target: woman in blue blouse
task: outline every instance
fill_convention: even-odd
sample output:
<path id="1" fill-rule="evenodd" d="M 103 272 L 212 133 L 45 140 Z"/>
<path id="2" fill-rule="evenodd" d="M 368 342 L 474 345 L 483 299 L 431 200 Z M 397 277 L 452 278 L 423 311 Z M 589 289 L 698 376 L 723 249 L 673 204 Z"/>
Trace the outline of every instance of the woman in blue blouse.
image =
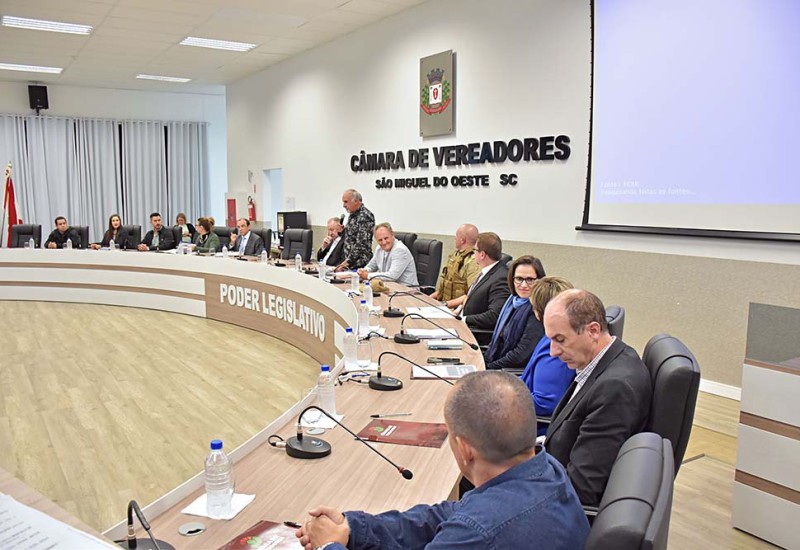
<path id="1" fill-rule="evenodd" d="M 550 339 L 545 335 L 540 339 L 533 352 L 521 377 L 531 392 L 535 407 L 537 417 L 551 417 L 554 410 L 559 403 L 575 377 L 575 371 L 571 369 L 562 361 L 558 358 L 550 356 Z M 565 290 L 574 288 L 570 282 L 560 277 L 544 277 L 537 281 L 532 290 L 530 300 L 536 318 L 541 320 L 547 303 L 557 295 Z M 544 435 L 548 425 L 539 423 L 538 435 Z"/>
<path id="2" fill-rule="evenodd" d="M 525 367 L 536 345 L 544 334 L 542 322 L 535 317 L 529 298 L 535 282 L 546 275 L 540 259 L 526 255 L 516 259 L 509 268 L 508 281 L 511 295 L 503 306 L 495 326 L 490 344 L 484 355 L 486 369 L 516 368 L 521 369 Z"/>

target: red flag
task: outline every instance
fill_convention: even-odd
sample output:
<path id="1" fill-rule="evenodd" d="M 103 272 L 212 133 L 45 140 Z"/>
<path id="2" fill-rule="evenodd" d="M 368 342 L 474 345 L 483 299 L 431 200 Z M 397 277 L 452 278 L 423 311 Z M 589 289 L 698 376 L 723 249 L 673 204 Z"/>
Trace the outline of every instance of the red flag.
<path id="1" fill-rule="evenodd" d="M 5 177 L 5 188 L 3 206 L 3 218 L 8 220 L 8 234 L 6 246 L 11 247 L 11 226 L 17 224 L 21 224 L 22 220 L 19 216 L 12 178 L 11 177 L 11 162 L 6 166 Z M 3 223 L 3 229 L 5 229 L 5 223 Z"/>

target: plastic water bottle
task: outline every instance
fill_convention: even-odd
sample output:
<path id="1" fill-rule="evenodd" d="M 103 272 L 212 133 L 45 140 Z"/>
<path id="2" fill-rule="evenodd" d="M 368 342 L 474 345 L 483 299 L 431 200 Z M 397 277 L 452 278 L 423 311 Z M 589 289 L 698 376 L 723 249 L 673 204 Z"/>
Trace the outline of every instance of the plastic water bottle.
<path id="1" fill-rule="evenodd" d="M 222 257 L 224 258 L 228 258 L 229 252 L 227 246 L 223 246 L 222 253 Z"/>
<path id="2" fill-rule="evenodd" d="M 343 343 L 344 351 L 344 360 L 346 368 L 357 368 L 357 337 L 352 328 L 348 327 L 345 334 Z"/>
<path id="3" fill-rule="evenodd" d="M 373 292 L 369 279 L 365 283 L 364 294 L 364 298 L 366 301 L 369 308 L 372 308 L 373 304 Z"/>
<path id="4" fill-rule="evenodd" d="M 321 365 L 321 372 L 318 379 L 318 390 L 320 405 L 321 408 L 331 415 L 336 415 L 335 396 L 335 387 L 333 375 L 331 374 L 329 365 Z"/>
<path id="5" fill-rule="evenodd" d="M 205 461 L 205 483 L 207 498 L 207 515 L 213 519 L 219 519 L 227 517 L 231 511 L 231 505 L 234 489 L 232 462 L 222 449 L 224 443 L 220 440 L 212 440 L 210 445 L 211 451 Z"/>
<path id="6" fill-rule="evenodd" d="M 294 260 L 295 262 L 295 268 L 297 272 L 301 272 L 302 270 L 302 266 L 303 262 L 302 257 L 299 252 L 297 253 Z"/>
<path id="7" fill-rule="evenodd" d="M 369 332 L 369 315 L 370 311 L 366 300 L 362 299 L 360 303 L 359 314 L 359 336 L 366 336 Z"/>
<path id="8" fill-rule="evenodd" d="M 35 242 L 33 238 L 31 237 L 28 242 L 28 246 L 30 249 L 34 249 L 35 247 Z"/>
<path id="9" fill-rule="evenodd" d="M 325 263 L 321 260 L 319 261 L 318 262 L 318 278 L 324 282 L 326 279 L 326 268 Z"/>
<path id="10" fill-rule="evenodd" d="M 268 254 L 266 250 L 266 249 L 261 252 L 260 259 L 261 263 L 267 264 L 268 262 Z"/>
<path id="11" fill-rule="evenodd" d="M 115 244 L 113 239 L 110 239 L 109 244 L 109 249 L 110 251 L 114 251 L 115 249 Z"/>
<path id="12" fill-rule="evenodd" d="M 359 293 L 359 286 L 360 278 L 356 270 L 354 270 L 351 275 L 351 292 L 357 294 Z"/>
<path id="13" fill-rule="evenodd" d="M 74 248 L 73 247 L 73 244 L 71 238 L 68 238 L 65 244 L 65 248 L 70 249 Z"/>

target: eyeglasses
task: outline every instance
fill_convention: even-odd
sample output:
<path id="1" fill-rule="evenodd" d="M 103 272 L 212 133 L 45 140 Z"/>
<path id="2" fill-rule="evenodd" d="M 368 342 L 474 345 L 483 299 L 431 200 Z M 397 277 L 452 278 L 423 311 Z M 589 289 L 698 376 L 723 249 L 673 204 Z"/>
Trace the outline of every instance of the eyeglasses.
<path id="1" fill-rule="evenodd" d="M 518 277 L 514 276 L 513 280 L 516 285 L 522 285 L 524 282 L 527 286 L 531 286 L 538 278 L 530 277 Z"/>

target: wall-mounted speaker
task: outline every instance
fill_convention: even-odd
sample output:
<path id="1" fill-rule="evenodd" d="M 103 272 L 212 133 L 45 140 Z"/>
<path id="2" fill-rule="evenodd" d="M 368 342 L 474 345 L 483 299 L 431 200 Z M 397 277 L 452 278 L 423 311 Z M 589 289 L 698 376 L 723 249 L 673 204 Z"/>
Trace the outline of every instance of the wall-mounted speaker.
<path id="1" fill-rule="evenodd" d="M 37 115 L 41 109 L 49 109 L 49 105 L 47 91 L 47 87 L 42 85 L 28 85 L 29 94 L 30 108 L 36 110 Z"/>

